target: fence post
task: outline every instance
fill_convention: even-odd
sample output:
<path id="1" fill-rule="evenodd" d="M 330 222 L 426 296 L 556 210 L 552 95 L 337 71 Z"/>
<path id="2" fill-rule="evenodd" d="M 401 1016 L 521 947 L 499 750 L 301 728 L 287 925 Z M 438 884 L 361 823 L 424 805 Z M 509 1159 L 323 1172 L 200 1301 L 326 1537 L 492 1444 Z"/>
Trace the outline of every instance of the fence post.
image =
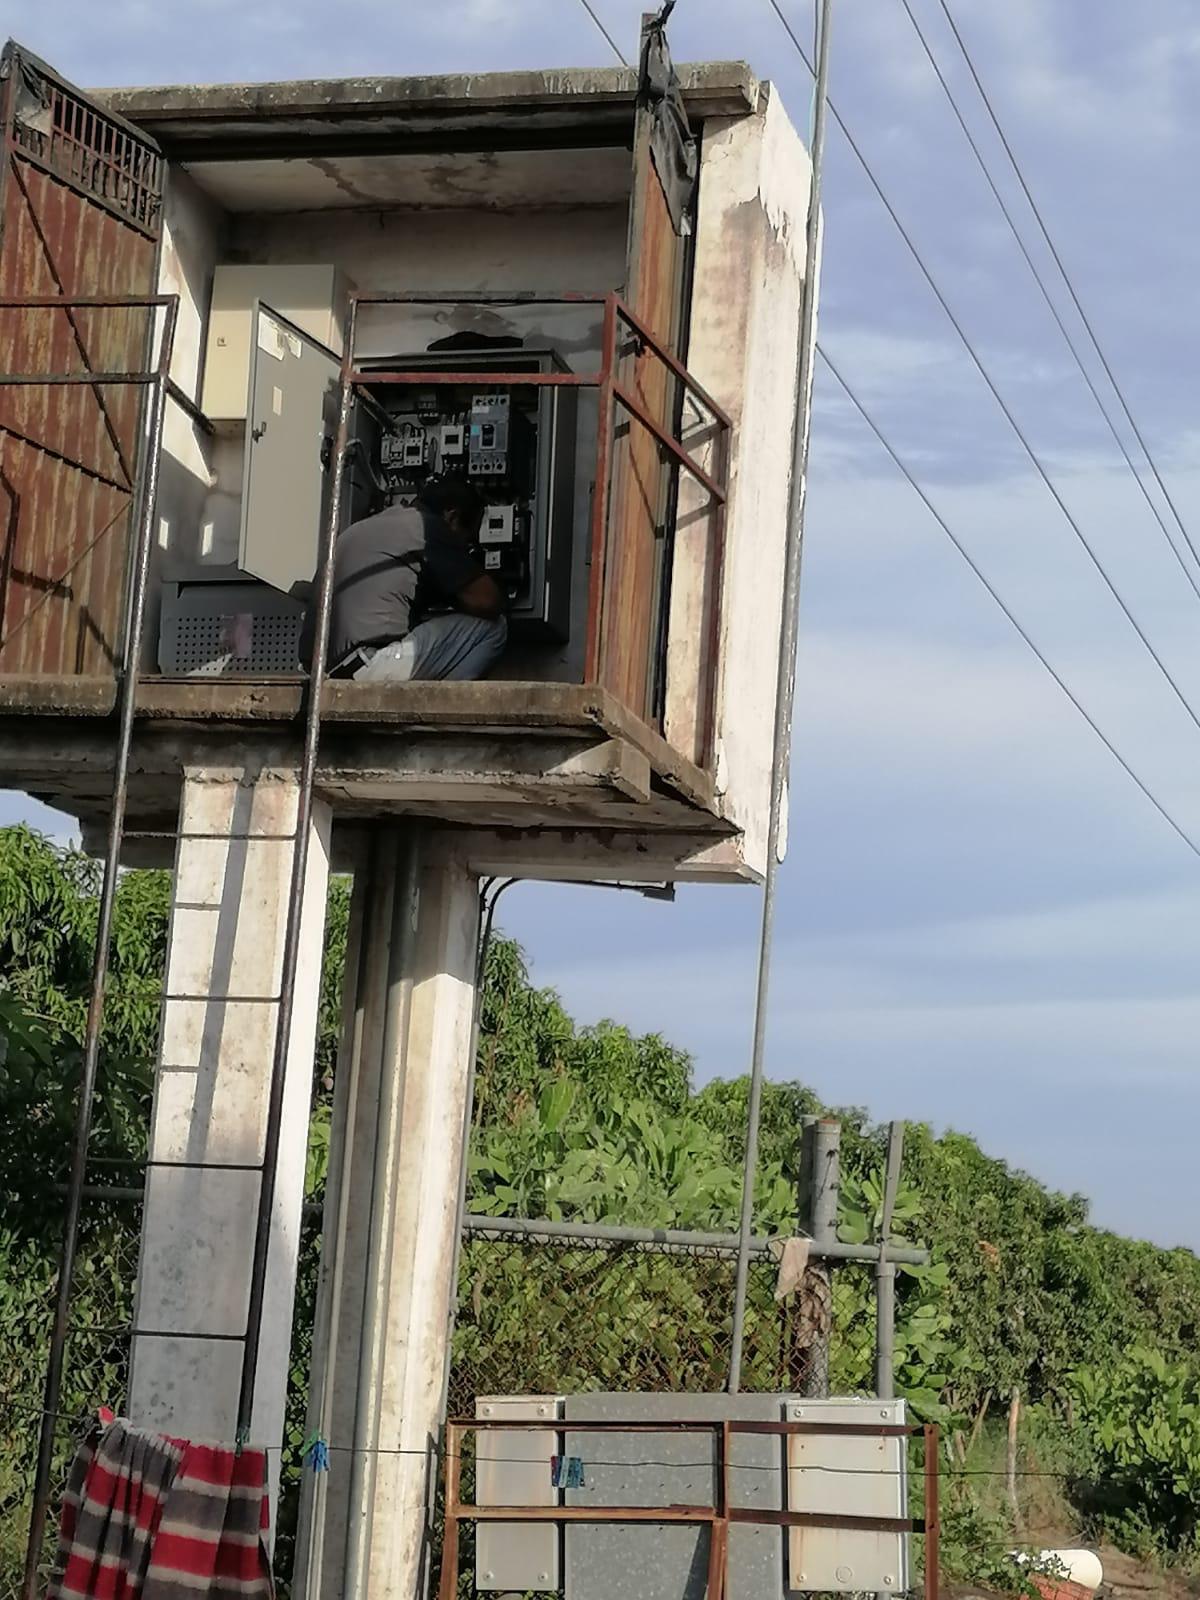
<path id="1" fill-rule="evenodd" d="M 808 1219 L 815 1260 L 809 1270 L 817 1279 L 823 1281 L 823 1288 L 813 1287 L 827 1305 L 831 1305 L 832 1270 L 829 1260 L 821 1258 L 822 1248 L 836 1241 L 838 1228 L 840 1172 L 840 1124 L 836 1119 L 822 1118 L 813 1122 L 807 1131 L 810 1137 L 808 1171 L 809 1182 Z M 823 1319 L 810 1350 L 810 1362 L 803 1387 L 805 1396 L 816 1398 L 826 1397 L 829 1392 L 830 1317 Z"/>
<path id="2" fill-rule="evenodd" d="M 902 1165 L 905 1124 L 901 1121 L 890 1123 L 887 1159 L 879 1232 L 879 1257 L 876 1269 L 876 1393 L 880 1399 L 892 1399 L 894 1395 L 895 1265 L 888 1257 L 892 1220 Z"/>

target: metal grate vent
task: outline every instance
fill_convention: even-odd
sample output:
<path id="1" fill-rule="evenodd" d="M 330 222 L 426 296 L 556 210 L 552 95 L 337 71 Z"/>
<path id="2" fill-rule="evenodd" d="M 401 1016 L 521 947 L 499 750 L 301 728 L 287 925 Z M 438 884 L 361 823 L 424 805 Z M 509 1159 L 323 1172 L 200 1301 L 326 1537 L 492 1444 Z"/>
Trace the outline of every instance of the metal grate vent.
<path id="1" fill-rule="evenodd" d="M 183 585 L 165 597 L 160 634 L 160 667 L 170 675 L 287 674 L 297 673 L 303 610 L 293 602 L 259 585 L 238 583 Z"/>
<path id="2" fill-rule="evenodd" d="M 132 130 L 100 114 L 97 109 L 38 71 L 29 61 L 21 59 L 12 135 L 24 153 L 148 232 L 156 230 L 162 194 L 162 159 L 150 146 L 137 138 Z"/>

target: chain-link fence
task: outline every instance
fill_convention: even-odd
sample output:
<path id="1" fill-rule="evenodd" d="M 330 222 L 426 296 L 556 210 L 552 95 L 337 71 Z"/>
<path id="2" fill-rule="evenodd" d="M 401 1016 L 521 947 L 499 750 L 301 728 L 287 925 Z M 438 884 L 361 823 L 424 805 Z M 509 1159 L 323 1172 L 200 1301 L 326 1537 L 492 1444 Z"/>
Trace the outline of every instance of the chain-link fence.
<path id="1" fill-rule="evenodd" d="M 726 1387 L 731 1346 L 736 1260 L 729 1250 L 614 1244 L 582 1237 L 493 1237 L 469 1229 L 463 1245 L 449 1403 L 451 1415 L 470 1415 L 480 1395 L 573 1393 L 598 1390 L 716 1392 Z M 776 1301 L 777 1264 L 761 1256 L 750 1263 L 743 1388 L 767 1392 L 805 1392 L 827 1324 L 812 1315 L 811 1287 Z"/>
<path id="2" fill-rule="evenodd" d="M 614 1242 L 580 1231 L 565 1236 L 540 1234 L 534 1221 L 521 1234 L 496 1234 L 483 1223 L 469 1223 L 463 1240 L 448 1405 L 450 1415 L 470 1416 L 479 1396 L 589 1392 L 718 1392 L 728 1383 L 737 1257 L 728 1247 Z M 839 1265 L 833 1273 L 816 1261 L 793 1291 L 778 1299 L 779 1267 L 774 1257 L 758 1248 L 750 1261 L 742 1383 L 745 1391 L 787 1393 L 869 1390 L 875 1341 L 870 1269 L 859 1263 Z M 55 1458 L 55 1515 L 73 1451 L 101 1403 L 119 1411 L 125 1399 L 141 1217 L 140 1197 L 126 1189 L 102 1198 L 92 1191 L 86 1202 Z M 4 1362 L 0 1416 L 0 1600 L 18 1600 L 39 1419 L 37 1407 L 50 1327 L 52 1279 L 47 1278 L 21 1337 L 5 1344 L 21 1354 Z M 298 1280 L 276 1544 L 276 1568 L 284 1593 L 292 1567 L 303 1453 L 320 1243 L 320 1210 L 306 1207 Z M 52 1555 L 53 1523 L 46 1527 L 45 1559 Z"/>
<path id="3" fill-rule="evenodd" d="M 43 1562 L 52 1558 L 58 1507 L 75 1450 L 102 1405 L 119 1412 L 125 1403 L 142 1209 L 140 1193 L 117 1189 L 88 1195 L 83 1210 L 59 1412 L 55 1420 L 52 1512 L 44 1530 Z M 41 1404 L 52 1319 L 63 1201 L 58 1193 L 47 1197 L 44 1238 L 30 1242 L 28 1276 L 2 1286 L 5 1317 L 2 1332 L 4 1358 L 0 1363 L 0 1600 L 16 1600 L 20 1593 L 41 1417 Z"/>

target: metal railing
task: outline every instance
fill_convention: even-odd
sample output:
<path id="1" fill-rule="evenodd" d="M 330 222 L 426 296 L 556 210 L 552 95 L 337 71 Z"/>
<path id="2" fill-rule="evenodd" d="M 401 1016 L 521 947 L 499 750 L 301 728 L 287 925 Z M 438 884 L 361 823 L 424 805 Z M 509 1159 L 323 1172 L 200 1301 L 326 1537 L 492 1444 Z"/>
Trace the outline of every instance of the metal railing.
<path id="1" fill-rule="evenodd" d="M 604 624 L 608 594 L 609 556 L 620 530 L 613 530 L 612 495 L 614 450 L 619 412 L 651 436 L 674 469 L 690 476 L 706 494 L 714 517 L 712 570 L 709 576 L 705 633 L 708 647 L 706 681 L 699 685 L 702 765 L 708 766 L 713 750 L 716 686 L 716 648 L 721 628 L 721 597 L 732 419 L 619 294 L 552 294 L 509 292 L 427 291 L 352 295 L 347 319 L 342 372 L 344 389 L 381 385 L 427 387 L 439 380 L 428 368 L 361 367 L 356 346 L 361 308 L 385 306 L 591 306 L 601 317 L 599 368 L 588 372 L 539 372 L 489 369 L 476 371 L 452 369 L 442 381 L 500 387 L 591 389 L 597 391 L 599 415 L 589 541 L 590 572 L 585 652 L 585 682 L 601 681 L 604 669 Z M 648 357 L 662 366 L 675 386 L 711 423 L 712 472 L 673 430 L 654 415 L 622 378 L 621 363 L 629 356 Z M 661 635 L 663 617 L 655 617 L 648 633 L 652 642 Z M 341 439 L 334 459 L 344 460 L 346 440 Z M 520 348 L 513 348 L 514 366 L 519 360 Z"/>
<path id="2" fill-rule="evenodd" d="M 438 1600 L 458 1600 L 461 1528 L 463 1523 L 604 1524 L 701 1525 L 709 1529 L 705 1600 L 723 1600 L 727 1590 L 729 1531 L 735 1525 L 839 1529 L 847 1531 L 922 1534 L 924 1539 L 924 1600 L 939 1600 L 939 1430 L 937 1425 L 869 1424 L 798 1421 L 686 1420 L 586 1421 L 576 1425 L 581 1431 L 622 1435 L 709 1434 L 716 1445 L 716 1496 L 711 1506 L 483 1505 L 462 1500 L 463 1443 L 469 1436 L 488 1431 L 546 1432 L 546 1419 L 492 1418 L 456 1419 L 446 1423 L 444 1457 L 444 1538 Z M 735 1506 L 732 1502 L 729 1477 L 734 1437 L 751 1436 L 784 1438 L 804 1436 L 923 1439 L 924 1517 L 880 1517 Z"/>

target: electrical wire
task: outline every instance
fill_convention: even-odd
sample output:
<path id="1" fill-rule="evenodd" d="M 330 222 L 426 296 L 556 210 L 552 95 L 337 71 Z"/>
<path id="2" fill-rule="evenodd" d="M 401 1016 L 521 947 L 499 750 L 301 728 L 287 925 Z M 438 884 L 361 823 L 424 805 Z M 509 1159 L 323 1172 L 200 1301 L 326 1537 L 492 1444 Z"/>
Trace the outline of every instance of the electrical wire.
<path id="1" fill-rule="evenodd" d="M 1127 1487 L 1128 1480 L 1113 1476 L 1103 1477 L 1042 1468 L 976 1468 L 954 1466 L 943 1468 L 940 1475 L 944 1488 L 964 1478 L 1051 1480 L 1083 1487 Z M 453 1458 L 468 1463 L 478 1459 L 478 1451 L 449 1452 L 442 1440 L 428 1447 L 355 1447 L 321 1440 L 330 1455 L 361 1455 L 428 1459 L 432 1455 L 442 1463 Z M 582 1458 L 585 1468 L 602 1468 L 625 1471 L 638 1468 L 673 1470 L 711 1467 L 712 1457 L 686 1461 L 647 1457 L 635 1461 L 598 1458 L 588 1455 Z M 855 1467 L 813 1462 L 804 1466 L 805 1474 L 821 1473 L 829 1476 L 879 1478 L 910 1476 L 908 1467 Z M 779 1474 L 778 1464 L 729 1461 L 726 1466 L 729 1472 Z M 588 1422 L 554 1418 L 546 1431 L 588 1434 Z M 92 1411 L 83 1414 L 56 1412 L 51 1415 L 84 1431 L 95 1423 Z M 38 1407 L 8 1400 L 3 1408 L 34 1419 L 44 1414 Z M 487 1455 L 488 1464 L 529 1467 L 531 1458 Z M 1171 1484 L 1176 1480 L 1168 1473 L 1159 1478 L 1139 1473 L 1138 1482 Z M 292 1446 L 281 1445 L 251 1446 L 265 1455 L 281 1454 Z M 677 1436 L 702 1433 L 700 1427 L 689 1428 Z M 669 1424 L 663 1424 L 663 1433 L 672 1433 Z M 610 1427 L 606 1431 L 617 1435 L 620 1429 Z"/>
<path id="2" fill-rule="evenodd" d="M 1200 846 L 1167 809 L 1103 731 L 1016 616 L 951 527 L 823 347 L 818 343 L 818 352 L 830 372 L 892 461 L 919 497 L 975 576 L 1028 647 L 1115 760 L 1159 814 L 1195 855 L 1200 856 Z"/>
<path id="3" fill-rule="evenodd" d="M 622 66 L 628 68 L 630 64 L 622 52 L 609 31 L 589 0 L 580 0 L 581 5 L 596 27 L 608 44 Z"/>
<path id="4" fill-rule="evenodd" d="M 1004 219 L 1079 370 L 1119 450 L 1168 545 L 1192 589 L 1200 599 L 1200 583 L 1187 562 L 1141 474 L 1062 316 L 1009 208 L 909 0 L 900 0 L 928 60 Z M 1114 381 L 1113 386 L 1133 426 L 1128 407 Z M 1181 522 L 1180 528 L 1194 557 L 1196 553 Z M 1154 465 L 1143 443 L 1142 448 L 1153 469 Z"/>
<path id="5" fill-rule="evenodd" d="M 1093 347 L 1151 470 L 1194 559 L 1200 562 L 1200 556 L 1124 395 L 1092 324 L 1082 304 L 1010 143 L 946 0 L 938 0 L 953 35 L 1048 248 Z"/>
<path id="6" fill-rule="evenodd" d="M 1018 440 L 1095 569 L 1194 725 L 1200 730 L 1200 718 L 1114 582 L 1007 402 L 939 285 L 843 118 L 830 99 L 829 110 L 939 304 Z M 777 0 L 768 0 L 769 5 L 783 23 L 789 38 L 810 72 L 814 69 L 794 30 L 788 22 Z"/>

